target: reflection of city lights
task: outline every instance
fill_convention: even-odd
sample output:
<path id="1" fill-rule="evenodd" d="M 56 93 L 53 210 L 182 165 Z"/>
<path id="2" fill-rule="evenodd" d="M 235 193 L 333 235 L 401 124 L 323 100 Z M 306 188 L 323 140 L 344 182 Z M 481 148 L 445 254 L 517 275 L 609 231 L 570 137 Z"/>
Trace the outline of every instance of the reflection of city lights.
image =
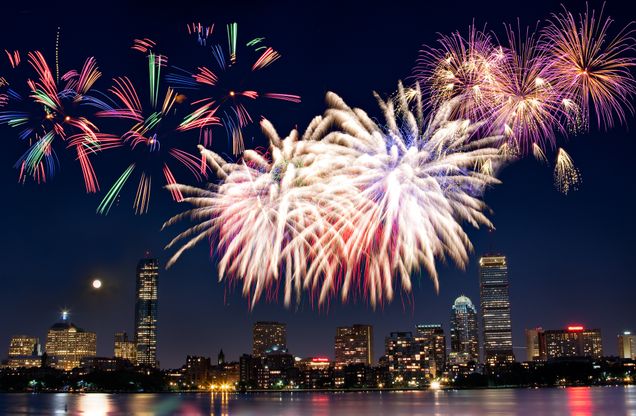
<path id="1" fill-rule="evenodd" d="M 80 395 L 78 406 L 79 408 L 79 413 L 90 416 L 98 416 L 107 415 L 112 412 L 111 404 L 109 400 L 109 395 L 100 393 L 91 393 L 91 394 Z"/>

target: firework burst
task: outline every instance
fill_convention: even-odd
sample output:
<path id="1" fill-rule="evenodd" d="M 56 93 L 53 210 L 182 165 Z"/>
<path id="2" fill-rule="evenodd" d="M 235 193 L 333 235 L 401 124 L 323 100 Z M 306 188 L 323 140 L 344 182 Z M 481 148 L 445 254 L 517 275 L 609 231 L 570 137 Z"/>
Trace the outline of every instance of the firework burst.
<path id="1" fill-rule="evenodd" d="M 165 57 L 156 54 L 150 49 L 155 45 L 150 41 L 145 40 L 143 44 L 136 40 L 133 49 L 138 49 L 142 46 L 149 46 L 142 52 L 147 52 L 148 68 L 148 99 L 143 106 L 137 87 L 126 77 L 114 78 L 114 86 L 109 90 L 115 99 L 112 105 L 103 101 L 94 103 L 101 109 L 96 115 L 133 123 L 121 137 L 119 145 L 124 146 L 134 160 L 113 184 L 102 200 L 97 209 L 99 214 L 107 214 L 124 187 L 133 174 L 137 173 L 139 177 L 133 205 L 136 214 L 144 214 L 149 210 L 153 180 L 156 172 L 161 172 L 164 184 L 176 184 L 173 164 L 177 163 L 187 169 L 196 180 L 201 181 L 207 172 L 203 158 L 182 149 L 187 142 L 185 135 L 177 133 L 182 116 L 181 107 L 185 98 L 171 88 L 162 86 L 162 68 L 165 64 Z M 181 201 L 183 197 L 177 189 L 171 189 L 171 196 L 176 201 Z M 215 123 L 217 118 L 210 121 Z"/>
<path id="2" fill-rule="evenodd" d="M 250 297 L 252 307 L 265 291 L 270 298 L 275 298 L 279 284 L 283 281 L 285 303 L 290 304 L 294 292 L 299 299 L 302 286 L 307 287 L 306 268 L 310 260 L 320 249 L 320 236 L 330 235 L 330 225 L 319 201 L 337 202 L 337 187 L 322 183 L 316 155 L 325 154 L 325 144 L 300 142 L 295 130 L 282 140 L 267 119 L 260 122 L 270 142 L 269 153 L 264 155 L 252 150 L 246 150 L 241 161 L 237 163 L 227 162 L 214 152 L 201 148 L 211 168 L 222 181 L 220 185 L 202 189 L 181 185 L 170 186 L 185 195 L 184 201 L 195 207 L 169 220 L 164 227 L 187 217 L 199 223 L 180 234 L 167 246 L 171 247 L 181 241 L 187 241 L 174 255 L 168 265 L 173 264 L 185 250 L 203 240 L 214 238 L 219 256 L 219 278 L 243 282 L 243 294 Z"/>
<path id="3" fill-rule="evenodd" d="M 494 98 L 492 94 L 493 70 L 504 57 L 502 49 L 495 46 L 490 35 L 478 30 L 473 24 L 469 29 L 467 38 L 463 36 L 458 32 L 448 35 L 441 35 L 438 40 L 439 46 L 435 48 L 425 46 L 421 51 L 414 72 L 414 76 L 429 96 L 427 106 L 435 109 L 440 107 L 449 99 L 456 97 L 462 97 L 461 101 L 456 105 L 453 115 L 459 119 L 482 120 L 492 104 Z"/>
<path id="4" fill-rule="evenodd" d="M 241 163 L 228 163 L 214 153 L 204 150 L 210 165 L 218 174 L 222 184 L 206 189 L 175 185 L 195 207 L 169 220 L 167 226 L 188 216 L 199 223 L 176 237 L 169 246 L 186 241 L 173 257 L 171 264 L 187 249 L 206 238 L 214 238 L 220 255 L 219 275 L 243 280 L 243 293 L 252 296 L 252 306 L 265 289 L 275 287 L 284 279 L 286 305 L 294 291 L 299 298 L 302 287 L 318 297 L 319 305 L 338 293 L 343 300 L 358 288 L 372 306 L 393 299 L 395 278 L 399 278 L 404 291 L 410 291 L 412 274 L 423 268 L 437 284 L 436 260 L 451 259 L 461 266 L 465 265 L 471 245 L 460 223 L 493 226 L 484 214 L 485 206 L 480 198 L 487 186 L 499 182 L 491 175 L 505 159 L 497 146 L 500 137 L 473 138 L 480 125 L 464 120 L 448 120 L 458 100 L 441 107 L 428 125 L 409 108 L 406 91 L 401 87 L 396 99 L 380 100 L 386 119 L 386 127 L 379 126 L 360 110 L 350 108 L 335 94 L 328 94 L 329 107 L 324 116 L 313 120 L 300 141 L 295 131 L 282 141 L 267 121 L 262 123 L 270 141 L 270 157 L 265 157 L 253 151 L 246 151 Z"/>
<path id="5" fill-rule="evenodd" d="M 603 9 L 597 16 L 594 10 L 590 11 L 586 8 L 585 12 L 576 19 L 572 13 L 566 10 L 559 14 L 554 14 L 543 32 L 542 47 L 550 57 L 549 66 L 556 79 L 555 87 L 560 91 L 566 106 L 575 106 L 580 112 L 579 124 L 584 128 L 588 127 L 591 107 L 596 117 L 598 126 L 613 127 L 615 117 L 622 124 L 626 118 L 626 111 L 633 113 L 632 97 L 636 91 L 636 82 L 631 70 L 636 64 L 636 60 L 633 55 L 635 45 L 634 32 L 631 23 L 623 28 L 612 38 L 610 34 L 612 19 L 603 17 Z"/>
<path id="6" fill-rule="evenodd" d="M 89 156 L 112 145 L 117 140 L 109 135 L 99 133 L 97 126 L 86 117 L 86 106 L 91 100 L 91 90 L 95 82 L 101 75 L 93 58 L 88 58 L 80 71 L 69 71 L 61 77 L 59 83 L 41 52 L 30 52 L 27 60 L 37 76 L 27 81 L 28 91 L 25 95 L 14 88 L 10 89 L 13 102 L 11 110 L 0 112 L 0 122 L 19 129 L 19 138 L 28 145 L 28 150 L 21 156 L 16 165 L 19 170 L 19 177 L 22 182 L 28 177 L 32 177 L 37 183 L 44 182 L 55 173 L 58 162 L 55 147 L 58 142 L 65 142 L 66 148 L 73 149 L 81 168 L 87 192 L 93 193 L 99 191 L 99 184 Z M 19 63 L 19 54 L 9 54 L 10 61 Z"/>
<path id="7" fill-rule="evenodd" d="M 250 109 L 255 103 L 263 98 L 298 103 L 301 98 L 296 95 L 261 91 L 260 84 L 254 79 L 268 67 L 280 58 L 280 53 L 265 44 L 265 39 L 260 37 L 251 40 L 244 45 L 239 45 L 238 24 L 232 22 L 226 26 L 227 43 L 217 40 L 213 35 L 215 31 L 214 25 L 206 26 L 199 23 L 194 23 L 187 26 L 188 33 L 195 38 L 207 62 L 191 72 L 175 66 L 167 78 L 177 90 L 191 93 L 198 98 L 191 103 L 195 109 L 184 121 L 181 127 L 184 130 L 201 130 L 203 144 L 208 148 L 212 141 L 212 120 L 216 118 L 220 119 L 232 144 L 233 154 L 238 155 L 244 151 L 243 129 L 253 123 L 254 117 Z"/>

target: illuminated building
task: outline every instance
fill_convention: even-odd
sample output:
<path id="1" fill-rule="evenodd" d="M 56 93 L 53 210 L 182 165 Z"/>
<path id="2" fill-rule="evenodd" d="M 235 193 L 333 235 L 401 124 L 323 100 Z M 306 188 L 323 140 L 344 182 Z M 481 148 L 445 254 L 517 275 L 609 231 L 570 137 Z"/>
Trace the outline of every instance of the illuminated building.
<path id="1" fill-rule="evenodd" d="M 506 257 L 498 254 L 481 256 L 479 263 L 480 291 L 481 311 L 483 338 L 484 362 L 491 366 L 499 364 L 510 363 L 514 361 L 514 357 L 512 345 L 511 317 L 509 297 L 509 283 Z"/>
<path id="2" fill-rule="evenodd" d="M 120 371 L 126 369 L 131 368 L 131 363 L 127 360 L 118 358 L 102 357 L 83 357 L 80 361 L 80 366 L 79 366 L 84 374 L 98 371 L 101 372 L 105 372 Z"/>
<path id="3" fill-rule="evenodd" d="M 417 387 L 423 380 L 423 375 L 421 368 L 419 349 L 411 332 L 391 332 L 389 336 L 385 338 L 385 355 L 391 384 L 394 386 L 408 386 Z"/>
<path id="4" fill-rule="evenodd" d="M 114 336 L 114 357 L 117 358 L 127 360 L 134 365 L 136 362 L 136 345 L 133 340 L 129 340 L 128 336 L 126 332 L 116 332 Z"/>
<path id="5" fill-rule="evenodd" d="M 42 353 L 40 344 L 38 338 L 25 335 L 17 335 L 12 337 L 9 346 L 7 366 L 12 369 L 23 368 L 40 367 L 42 363 Z"/>
<path id="6" fill-rule="evenodd" d="M 239 380 L 243 388 L 248 389 L 257 388 L 258 370 L 260 363 L 261 359 L 248 354 L 243 354 L 239 359 Z"/>
<path id="7" fill-rule="evenodd" d="M 157 259 L 146 258 L 139 261 L 137 268 L 136 285 L 135 326 L 135 339 L 137 351 L 136 356 L 136 361 L 138 365 L 153 367 L 158 367 L 157 356 L 157 318 L 158 306 L 157 302 L 158 294 L 158 275 L 159 265 Z"/>
<path id="8" fill-rule="evenodd" d="M 546 349 L 547 359 L 569 357 L 583 357 L 600 358 L 602 355 L 602 342 L 600 329 L 586 329 L 580 325 L 571 325 L 563 330 L 545 330 Z"/>
<path id="9" fill-rule="evenodd" d="M 446 359 L 446 338 L 441 324 L 431 324 L 429 325 L 417 325 L 417 330 L 415 340 L 420 349 L 420 356 L 423 362 L 421 367 L 426 368 L 433 377 L 439 376 L 444 370 Z"/>
<path id="10" fill-rule="evenodd" d="M 354 325 L 350 327 L 337 327 L 336 334 L 334 343 L 335 359 L 336 366 L 342 366 L 350 364 L 360 364 L 371 365 L 373 361 L 373 333 L 372 326 L 368 325 Z"/>
<path id="11" fill-rule="evenodd" d="M 190 388 L 206 388 L 211 378 L 211 361 L 209 357 L 194 356 L 188 355 L 186 358 L 186 362 L 183 368 L 184 379 Z"/>
<path id="12" fill-rule="evenodd" d="M 55 324 L 48 330 L 46 345 L 46 352 L 51 362 L 51 367 L 68 371 L 80 366 L 82 358 L 96 356 L 96 333 L 86 331 L 69 322 L 68 313 L 64 312 L 62 315 L 62 321 Z"/>
<path id="13" fill-rule="evenodd" d="M 220 366 L 225 364 L 225 355 L 222 349 L 221 349 L 217 357 L 217 365 L 219 365 Z"/>
<path id="14" fill-rule="evenodd" d="M 260 357 L 265 355 L 270 352 L 286 350 L 286 324 L 276 322 L 262 321 L 254 323 L 253 330 L 253 357 Z"/>
<path id="15" fill-rule="evenodd" d="M 279 350 L 278 349 L 267 353 L 265 357 L 262 361 L 263 365 L 258 382 L 258 387 L 267 389 L 269 388 L 278 389 L 286 387 L 294 381 L 295 377 L 294 357 L 286 352 L 286 350 Z"/>
<path id="16" fill-rule="evenodd" d="M 634 335 L 629 331 L 625 331 L 618 336 L 618 345 L 619 357 L 625 359 L 629 359 L 636 360 L 636 335 Z"/>
<path id="17" fill-rule="evenodd" d="M 547 359 L 546 346 L 546 341 L 545 334 L 542 328 L 539 327 L 531 329 L 525 329 L 526 341 L 527 361 L 542 361 Z"/>
<path id="18" fill-rule="evenodd" d="M 459 354 L 468 354 L 470 360 L 479 361 L 479 346 L 477 320 L 477 312 L 471 300 L 467 297 L 463 295 L 457 298 L 452 306 L 450 335 L 451 339 L 451 352 Z"/>
<path id="19" fill-rule="evenodd" d="M 325 357 L 311 357 L 303 359 L 297 359 L 295 366 L 300 370 L 300 377 L 301 387 L 310 389 L 335 387 L 332 385 L 333 373 L 333 366 L 329 359 Z"/>
<path id="20" fill-rule="evenodd" d="M 451 378 L 453 379 L 461 376 L 465 377 L 473 373 L 477 370 L 478 363 L 475 357 L 468 353 L 462 352 L 451 352 L 448 357 L 448 360 L 446 364 L 446 370 Z"/>

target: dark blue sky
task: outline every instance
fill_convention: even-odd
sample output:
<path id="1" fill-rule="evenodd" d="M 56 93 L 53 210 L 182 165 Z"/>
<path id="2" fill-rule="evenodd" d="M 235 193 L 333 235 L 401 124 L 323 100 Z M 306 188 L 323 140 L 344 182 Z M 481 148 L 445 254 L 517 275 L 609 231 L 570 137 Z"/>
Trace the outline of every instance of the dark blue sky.
<path id="1" fill-rule="evenodd" d="M 231 360 L 251 348 L 251 323 L 256 320 L 279 320 L 288 323 L 288 342 L 291 352 L 298 355 L 332 355 L 335 326 L 366 322 L 374 326 L 376 357 L 382 354 L 384 336 L 394 330 L 412 330 L 416 323 L 442 323 L 448 332 L 450 306 L 457 295 L 466 294 L 478 305 L 477 254 L 498 250 L 509 256 L 514 346 L 525 346 L 524 327 L 560 328 L 572 322 L 602 328 L 606 354 L 617 354 L 616 334 L 623 329 L 636 330 L 633 296 L 636 291 L 636 274 L 633 263 L 636 141 L 631 132 L 636 126 L 632 118 L 628 126 L 572 137 L 566 147 L 584 177 L 581 190 L 565 197 L 554 190 L 551 169 L 528 159 L 507 168 L 502 175 L 503 184 L 486 195 L 497 231 L 469 231 L 476 251 L 466 272 L 440 265 L 440 294 L 436 295 L 427 277 L 415 278 L 413 298 L 399 299 L 374 311 L 363 302 L 334 303 L 326 310 L 313 310 L 308 302 L 290 310 L 279 304 L 260 304 L 251 312 L 239 292 L 228 293 L 217 281 L 214 263 L 208 257 L 209 247 L 201 246 L 185 255 L 172 269 L 160 272 L 159 355 L 163 367 L 181 366 L 187 354 L 215 355 L 221 347 Z M 274 105 L 266 112 L 282 134 L 297 124 L 301 128 L 324 109 L 324 93 L 332 89 L 353 105 L 376 111 L 371 91 L 392 92 L 397 80 L 408 75 L 421 45 L 433 43 L 437 33 L 464 29 L 474 20 L 499 32 L 503 21 L 532 24 L 559 9 L 559 2 L 413 2 L 395 1 L 374 4 L 348 5 L 343 2 L 270 2 L 259 5 L 247 2 L 155 2 L 137 6 L 103 5 L 99 11 L 88 5 L 9 6 L 0 25 L 0 47 L 10 49 L 38 49 L 53 57 L 56 28 L 61 25 L 61 67 L 78 67 L 86 56 L 94 55 L 105 75 L 97 87 L 105 91 L 114 75 L 142 75 L 129 48 L 134 37 L 151 37 L 170 50 L 180 51 L 186 21 L 239 22 L 240 36 L 263 35 L 284 57 L 272 67 L 271 83 L 280 91 L 300 93 L 304 102 L 299 105 Z M 53 181 L 42 186 L 18 184 L 13 164 L 21 152 L 12 130 L 0 126 L 3 148 L 0 154 L 0 178 L 2 189 L 3 266 L 0 270 L 0 353 L 7 348 L 11 334 L 24 333 L 44 336 L 62 308 L 70 307 L 74 323 L 98 333 L 98 355 L 112 355 L 113 332 L 124 329 L 132 333 L 136 261 L 149 249 L 164 263 L 169 256 L 161 249 L 178 229 L 159 231 L 164 220 L 181 209 L 165 193 L 153 199 L 149 215 L 134 217 L 128 197 L 106 217 L 94 214 L 100 197 L 85 194 L 79 168 L 68 160 Z M 116 156 L 101 154 L 95 164 L 104 188 L 128 165 Z M 605 9 L 622 25 L 635 18 L 634 8 L 621 1 L 609 1 Z M 88 289 L 94 276 L 103 279 L 104 289 L 97 293 Z M 517 348 L 518 358 L 525 358 L 525 351 Z M 567 3 L 574 10 L 583 4 Z"/>

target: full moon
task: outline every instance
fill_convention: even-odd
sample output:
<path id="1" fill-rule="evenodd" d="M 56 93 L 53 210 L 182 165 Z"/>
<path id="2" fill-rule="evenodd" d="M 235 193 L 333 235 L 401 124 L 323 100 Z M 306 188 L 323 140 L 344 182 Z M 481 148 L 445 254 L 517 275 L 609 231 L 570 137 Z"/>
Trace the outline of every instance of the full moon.
<path id="1" fill-rule="evenodd" d="M 97 289 L 101 288 L 102 284 L 101 280 L 97 279 L 94 279 L 92 283 L 93 288 Z"/>

